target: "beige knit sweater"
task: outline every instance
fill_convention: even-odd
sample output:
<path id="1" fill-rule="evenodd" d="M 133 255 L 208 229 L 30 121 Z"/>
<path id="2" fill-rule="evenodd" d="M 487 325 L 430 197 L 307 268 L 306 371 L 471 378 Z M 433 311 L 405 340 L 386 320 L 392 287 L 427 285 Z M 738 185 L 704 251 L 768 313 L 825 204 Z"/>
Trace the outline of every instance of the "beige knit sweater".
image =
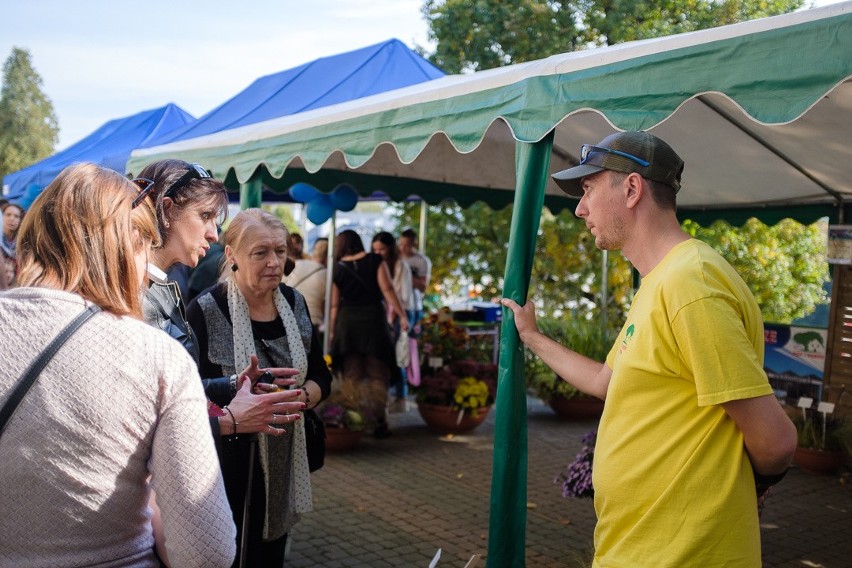
<path id="1" fill-rule="evenodd" d="M 154 555 L 146 479 L 150 476 L 161 512 L 171 566 L 230 566 L 235 553 L 235 530 L 226 498 L 206 412 L 206 404 L 196 367 L 186 351 L 166 334 L 137 320 L 100 313 L 80 327 L 43 371 L 0 437 L 0 565 L 19 568 L 57 566 L 157 566 Z M 0 294 L 0 405 L 6 402 L 11 388 L 38 353 L 86 305 L 78 295 L 36 288 L 20 288 Z"/>

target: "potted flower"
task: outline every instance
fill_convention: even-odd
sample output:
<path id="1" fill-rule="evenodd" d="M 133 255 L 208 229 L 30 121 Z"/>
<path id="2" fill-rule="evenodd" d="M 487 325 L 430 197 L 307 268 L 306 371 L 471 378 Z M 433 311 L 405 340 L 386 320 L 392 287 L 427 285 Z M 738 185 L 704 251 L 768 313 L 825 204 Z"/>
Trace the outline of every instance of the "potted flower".
<path id="1" fill-rule="evenodd" d="M 559 484 L 564 498 L 591 498 L 595 495 L 592 483 L 592 469 L 596 439 L 596 431 L 590 431 L 581 439 L 582 447 L 575 460 L 566 466 L 565 470 L 554 479 L 554 483 Z"/>
<path id="2" fill-rule="evenodd" d="M 494 400 L 496 389 L 496 365 L 463 359 L 440 369 L 431 376 L 424 378 L 417 395 L 418 411 L 426 423 L 435 430 L 443 434 L 453 434 L 471 431 L 485 420 Z"/>
<path id="3" fill-rule="evenodd" d="M 550 406 L 559 417 L 566 420 L 586 420 L 598 418 L 603 410 L 603 401 L 595 397 L 583 393 L 556 375 L 528 350 L 525 358 L 527 385 L 532 392 Z M 613 332 L 602 329 L 598 322 L 584 319 L 552 320 L 543 319 L 538 322 L 539 328 L 545 335 L 581 354 L 599 361 L 604 360 L 615 339 Z"/>
<path id="4" fill-rule="evenodd" d="M 794 455 L 794 462 L 803 472 L 819 474 L 833 474 L 845 463 L 852 448 L 852 423 L 847 422 L 843 417 L 832 414 L 819 412 L 817 408 L 795 408 L 787 407 L 787 411 L 796 427 L 798 435 L 798 446 Z"/>
<path id="5" fill-rule="evenodd" d="M 326 450 L 330 452 L 346 451 L 355 447 L 360 441 L 363 436 L 366 425 L 366 421 L 360 410 L 360 402 L 358 390 L 355 385 L 343 382 L 333 390 L 330 396 L 317 406 L 317 413 L 325 427 L 326 441 Z"/>
<path id="6" fill-rule="evenodd" d="M 421 366 L 432 370 L 433 375 L 439 369 L 455 361 L 466 359 L 468 352 L 468 335 L 466 329 L 454 322 L 451 312 L 447 309 L 443 309 L 429 315 L 420 324 L 421 329 L 419 338 L 420 350 L 423 358 Z"/>

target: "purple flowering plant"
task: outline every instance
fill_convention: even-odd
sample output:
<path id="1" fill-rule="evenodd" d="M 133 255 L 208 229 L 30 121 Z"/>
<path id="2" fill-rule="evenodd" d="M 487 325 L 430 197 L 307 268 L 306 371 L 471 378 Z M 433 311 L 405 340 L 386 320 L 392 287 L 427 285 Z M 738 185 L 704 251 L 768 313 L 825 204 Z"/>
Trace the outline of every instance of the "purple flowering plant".
<path id="1" fill-rule="evenodd" d="M 568 498 L 591 498 L 595 495 L 592 483 L 592 468 L 597 432 L 593 430 L 584 435 L 581 440 L 582 448 L 573 461 L 554 479 L 554 483 L 561 485 L 563 497 Z"/>

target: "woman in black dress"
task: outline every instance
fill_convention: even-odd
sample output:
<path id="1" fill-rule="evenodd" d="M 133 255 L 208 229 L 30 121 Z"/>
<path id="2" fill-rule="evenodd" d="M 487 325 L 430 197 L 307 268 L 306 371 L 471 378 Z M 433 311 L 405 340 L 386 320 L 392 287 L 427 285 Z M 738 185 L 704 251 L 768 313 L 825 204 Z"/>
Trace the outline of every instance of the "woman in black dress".
<path id="1" fill-rule="evenodd" d="M 330 324 L 332 332 L 331 352 L 333 367 L 342 373 L 342 381 L 355 382 L 361 395 L 362 412 L 375 426 L 374 435 L 379 438 L 390 436 L 386 420 L 387 390 L 392 381 L 402 380 L 391 337 L 387 313 L 382 302 L 386 302 L 391 312 L 399 318 L 400 329 L 408 332 L 409 321 L 394 290 L 388 266 L 379 254 L 365 252 L 361 237 L 353 230 L 344 230 L 337 236 L 336 241 Z"/>

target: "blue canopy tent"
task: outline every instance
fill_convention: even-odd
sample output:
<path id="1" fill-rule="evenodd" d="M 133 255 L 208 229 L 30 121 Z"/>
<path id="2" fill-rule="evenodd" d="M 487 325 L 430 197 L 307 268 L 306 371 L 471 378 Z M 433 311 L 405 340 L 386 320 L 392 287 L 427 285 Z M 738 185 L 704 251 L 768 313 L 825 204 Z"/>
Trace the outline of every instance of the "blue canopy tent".
<path id="1" fill-rule="evenodd" d="M 187 126 L 148 140 L 138 148 L 145 148 L 168 144 L 179 149 L 183 140 L 192 143 L 223 131 L 251 130 L 266 121 L 309 111 L 417 84 L 444 76 L 443 72 L 411 50 L 398 39 L 391 39 L 384 42 L 347 52 L 318 59 L 290 69 L 259 78 L 240 93 Z M 285 189 L 274 192 L 264 190 L 262 201 L 291 201 Z M 229 188 L 236 190 L 240 184 L 234 176 L 227 176 L 224 181 Z M 244 203 L 242 207 L 259 206 L 259 202 Z M 235 202 L 239 197 L 235 192 L 230 195 Z M 227 172 L 215 171 L 221 177 Z"/>
<path id="2" fill-rule="evenodd" d="M 171 103 L 162 107 L 141 112 L 131 116 L 111 120 L 77 143 L 58 153 L 16 172 L 4 176 L 3 181 L 4 193 L 8 199 L 20 202 L 24 207 L 28 207 L 38 194 L 66 167 L 72 164 L 86 161 L 96 163 L 123 173 L 126 162 L 132 150 L 144 144 L 149 140 L 160 137 L 175 129 L 186 125 L 194 121 L 194 117 L 176 105 Z"/>

